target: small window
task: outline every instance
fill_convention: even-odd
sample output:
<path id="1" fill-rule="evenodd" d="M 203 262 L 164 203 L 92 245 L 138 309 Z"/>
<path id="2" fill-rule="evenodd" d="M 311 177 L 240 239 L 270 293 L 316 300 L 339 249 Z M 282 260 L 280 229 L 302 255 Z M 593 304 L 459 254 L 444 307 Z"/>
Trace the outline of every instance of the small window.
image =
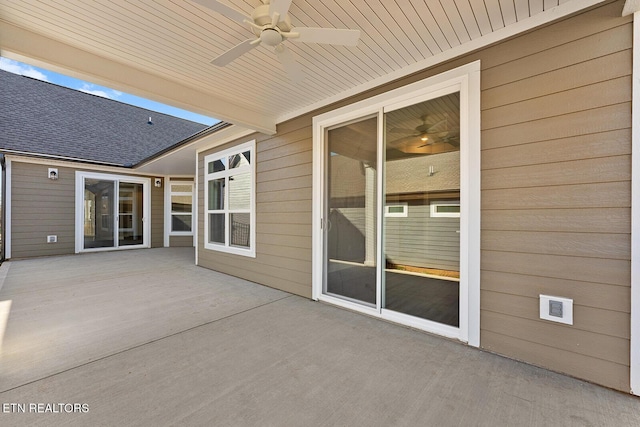
<path id="1" fill-rule="evenodd" d="M 253 163 L 255 146 L 255 140 L 236 147 L 206 156 L 204 160 L 207 172 L 205 176 L 205 219 L 204 248 L 241 255 L 255 257 L 255 167 Z"/>
<path id="2" fill-rule="evenodd" d="M 172 182 L 170 185 L 170 214 L 171 218 L 170 223 L 171 225 L 170 234 L 175 235 L 191 235 L 193 232 L 193 192 L 194 184 L 191 182 Z"/>
<path id="3" fill-rule="evenodd" d="M 408 217 L 408 207 L 407 203 L 402 203 L 398 204 L 387 204 L 385 207 L 385 217 Z"/>
<path id="4" fill-rule="evenodd" d="M 431 217 L 460 217 L 460 202 L 432 202 L 430 205 L 430 213 Z"/>

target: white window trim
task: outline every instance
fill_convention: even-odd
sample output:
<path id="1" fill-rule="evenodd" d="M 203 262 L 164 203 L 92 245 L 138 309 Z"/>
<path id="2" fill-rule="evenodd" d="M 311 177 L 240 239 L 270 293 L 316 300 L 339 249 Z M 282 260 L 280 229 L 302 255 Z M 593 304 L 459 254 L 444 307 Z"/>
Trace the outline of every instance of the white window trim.
<path id="1" fill-rule="evenodd" d="M 220 151 L 205 156 L 203 161 L 204 179 L 203 183 L 204 199 L 203 218 L 204 222 L 203 245 L 204 249 L 255 258 L 256 256 L 256 165 L 256 158 L 255 153 L 256 141 L 252 140 L 245 143 Z M 251 174 L 250 212 L 250 224 L 249 247 L 246 249 L 238 247 L 230 246 L 228 241 L 224 245 L 209 242 L 209 225 L 208 180 L 230 175 L 229 171 L 209 173 L 207 166 L 209 162 L 217 159 L 235 154 L 239 154 L 245 151 L 250 151 L 251 160 L 250 165 L 245 167 Z M 228 220 L 225 223 L 225 233 L 228 233 Z M 239 172 L 244 168 L 240 168 L 232 171 Z M 225 193 L 225 201 L 228 202 L 228 197 Z M 228 193 L 228 185 L 224 191 Z M 229 238 L 227 234 L 225 239 Z"/>
<path id="2" fill-rule="evenodd" d="M 176 178 L 164 177 L 165 187 L 165 239 L 164 246 L 166 247 L 170 246 L 170 236 L 193 236 L 196 223 L 195 208 L 196 201 L 195 184 L 193 180 L 182 178 Z M 183 196 L 191 196 L 192 202 L 192 210 L 191 214 L 192 218 L 192 224 L 191 231 L 172 231 L 172 216 L 180 214 L 185 215 L 188 213 L 173 213 L 172 210 L 171 195 Z M 171 187 L 173 184 L 182 185 L 191 185 L 191 192 L 172 192 Z"/>
<path id="3" fill-rule="evenodd" d="M 460 212 L 454 213 L 456 212 L 438 212 L 437 209 L 440 206 L 460 206 L 460 202 L 454 202 L 439 201 L 435 202 L 430 202 L 430 216 L 436 218 L 445 218 L 443 217 L 452 218 L 460 218 Z"/>
<path id="4" fill-rule="evenodd" d="M 385 205 L 385 217 L 408 217 L 408 203 L 404 202 L 402 203 L 390 203 Z M 404 211 L 400 212 L 390 212 L 390 208 L 392 208 L 393 207 L 402 207 Z"/>
<path id="5" fill-rule="evenodd" d="M 3 225 L 4 229 L 2 238 L 5 239 L 5 258 L 10 260 L 12 253 L 12 224 L 11 220 L 12 216 L 12 194 L 11 190 L 12 184 L 12 159 L 5 157 L 5 195 L 4 193 L 5 201 L 4 205 L 5 207 L 5 222 Z"/>
<path id="6" fill-rule="evenodd" d="M 631 250 L 631 308 L 630 363 L 630 392 L 640 396 L 640 153 L 640 77 L 637 73 L 640 73 L 640 12 L 634 12 L 633 17 L 633 30 L 632 103 L 632 185 Z"/>
<path id="7" fill-rule="evenodd" d="M 136 249 L 143 248 L 150 248 L 151 242 L 151 179 L 137 176 L 108 174 L 80 171 L 76 171 L 75 176 L 75 184 L 76 188 L 75 197 L 75 253 Z M 84 249 L 84 181 L 86 178 L 93 179 L 99 179 L 120 182 L 138 183 L 143 185 L 143 243 L 140 245 L 132 245 L 118 246 L 116 238 L 114 247 L 102 248 L 94 248 Z"/>
<path id="8" fill-rule="evenodd" d="M 476 347 L 480 346 L 480 60 L 341 108 L 313 117 L 313 195 L 312 228 L 312 299 L 328 302 L 388 320 L 395 321 L 414 327 L 460 340 Z M 450 93 L 455 89 L 460 91 L 461 127 L 461 142 L 466 146 L 461 152 L 460 164 L 461 172 L 461 206 L 463 210 L 460 227 L 461 245 L 460 268 L 461 279 L 460 306 L 460 327 L 456 328 L 421 319 L 416 323 L 413 318 L 379 308 L 375 309 L 322 294 L 323 274 L 323 189 L 324 163 L 323 142 L 326 129 L 352 120 L 413 104 L 425 98 L 434 98 L 441 94 Z M 379 183 L 378 196 L 380 201 L 382 184 Z M 379 132 L 382 132 L 383 123 L 379 123 Z"/>

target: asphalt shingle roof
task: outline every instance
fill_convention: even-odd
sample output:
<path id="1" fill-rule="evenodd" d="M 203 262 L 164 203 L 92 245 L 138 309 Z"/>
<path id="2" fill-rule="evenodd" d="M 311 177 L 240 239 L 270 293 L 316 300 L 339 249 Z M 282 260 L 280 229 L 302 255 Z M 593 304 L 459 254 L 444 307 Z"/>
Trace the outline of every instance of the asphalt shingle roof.
<path id="1" fill-rule="evenodd" d="M 133 165 L 175 145 L 208 126 L 101 97 L 0 70 L 0 149 L 66 157 L 125 166 Z M 152 124 L 147 123 L 150 116 Z"/>

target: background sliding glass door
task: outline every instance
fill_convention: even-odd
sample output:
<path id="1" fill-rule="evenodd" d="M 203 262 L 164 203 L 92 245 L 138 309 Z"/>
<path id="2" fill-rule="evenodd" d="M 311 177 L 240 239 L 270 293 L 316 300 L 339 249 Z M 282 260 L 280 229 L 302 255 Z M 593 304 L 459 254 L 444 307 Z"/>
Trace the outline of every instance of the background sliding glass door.
<path id="1" fill-rule="evenodd" d="M 118 242 L 119 246 L 139 245 L 143 245 L 143 184 L 124 182 L 120 182 L 118 194 Z"/>
<path id="2" fill-rule="evenodd" d="M 98 174 L 85 173 L 78 178 L 82 185 L 82 192 L 81 233 L 81 243 L 80 250 L 102 249 L 124 247 L 144 247 L 147 243 L 148 230 L 145 226 L 145 218 L 149 208 L 146 201 L 146 194 L 149 185 L 144 180 L 133 178 L 129 179 L 115 176 L 108 176 L 102 177 Z"/>
<path id="3" fill-rule="evenodd" d="M 87 178 L 84 182 L 84 249 L 99 248 L 109 248 L 115 246 L 115 238 L 114 234 L 115 220 L 115 206 L 116 182 L 109 180 L 91 179 Z"/>

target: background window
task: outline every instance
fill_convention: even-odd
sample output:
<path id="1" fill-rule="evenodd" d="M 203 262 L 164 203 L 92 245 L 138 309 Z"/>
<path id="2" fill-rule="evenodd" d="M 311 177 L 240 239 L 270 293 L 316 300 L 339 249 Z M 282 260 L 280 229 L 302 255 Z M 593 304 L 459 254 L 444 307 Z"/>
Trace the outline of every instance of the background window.
<path id="1" fill-rule="evenodd" d="M 451 217 L 460 218 L 460 202 L 432 202 L 430 205 L 430 217 Z"/>
<path id="2" fill-rule="evenodd" d="M 208 249 L 255 257 L 255 168 L 254 161 L 255 140 L 234 148 L 206 156 L 204 160 L 206 173 L 205 178 L 205 238 L 204 247 Z"/>
<path id="3" fill-rule="evenodd" d="M 194 186 L 192 182 L 173 182 L 170 184 L 171 224 L 171 234 L 192 234 L 193 220 L 193 188 Z"/>
<path id="4" fill-rule="evenodd" d="M 385 217 L 408 217 L 408 203 L 401 203 L 399 204 L 387 204 L 385 207 Z"/>

